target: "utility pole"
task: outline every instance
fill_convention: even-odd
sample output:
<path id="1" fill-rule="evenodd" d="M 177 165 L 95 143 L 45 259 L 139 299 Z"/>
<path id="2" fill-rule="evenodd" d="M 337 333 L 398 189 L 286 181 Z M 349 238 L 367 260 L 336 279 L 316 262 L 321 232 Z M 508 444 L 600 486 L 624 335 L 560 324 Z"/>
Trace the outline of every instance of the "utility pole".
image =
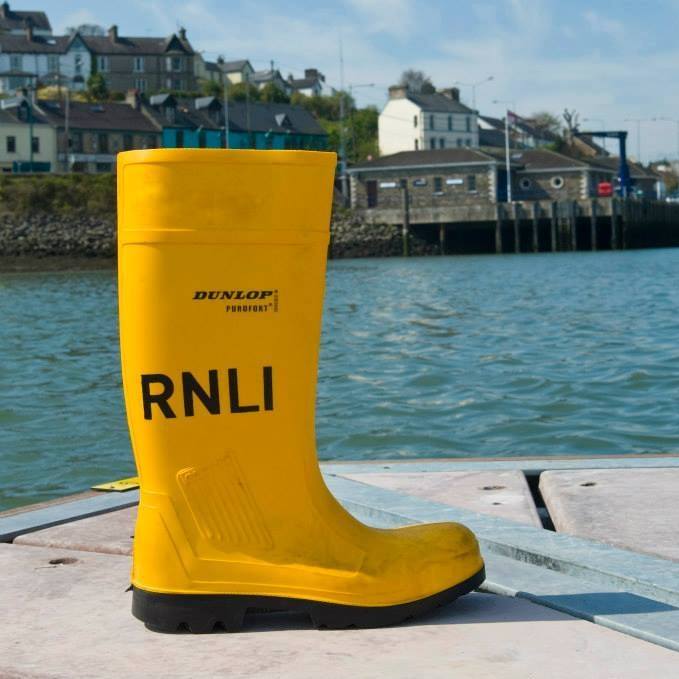
<path id="1" fill-rule="evenodd" d="M 229 110 L 228 87 L 228 76 L 225 74 L 223 74 L 223 94 L 224 116 L 225 135 L 224 146 L 225 149 L 229 149 L 229 126 L 230 128 L 229 119 Z"/>
<path id="2" fill-rule="evenodd" d="M 512 198 L 511 174 L 510 167 L 510 148 L 509 125 L 509 118 L 510 110 L 507 106 L 505 110 L 505 160 L 506 170 L 507 202 L 512 203 Z M 498 104 L 511 105 L 513 110 L 517 109 L 514 100 L 493 100 L 493 104 Z"/>
<path id="3" fill-rule="evenodd" d="M 67 84 L 65 98 L 65 172 L 70 173 L 70 163 L 69 159 L 70 147 L 70 92 Z"/>
<path id="4" fill-rule="evenodd" d="M 340 73 L 340 89 L 339 112 L 340 119 L 339 138 L 340 180 L 344 206 L 348 206 L 348 191 L 346 167 L 345 132 L 344 128 L 345 116 L 344 70 L 343 49 L 341 36 L 340 38 L 339 45 Z"/>

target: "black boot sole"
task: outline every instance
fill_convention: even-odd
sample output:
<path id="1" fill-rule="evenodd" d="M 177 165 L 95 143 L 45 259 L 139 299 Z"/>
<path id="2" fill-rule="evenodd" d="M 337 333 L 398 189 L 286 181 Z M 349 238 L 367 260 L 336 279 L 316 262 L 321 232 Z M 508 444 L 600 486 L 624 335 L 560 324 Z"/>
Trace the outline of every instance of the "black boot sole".
<path id="1" fill-rule="evenodd" d="M 281 612 L 285 611 L 308 614 L 314 627 L 321 629 L 371 628 L 395 625 L 450 603 L 459 597 L 470 592 L 482 584 L 485 579 L 485 569 L 481 568 L 475 575 L 452 587 L 431 596 L 408 603 L 390 606 L 373 606 L 367 607 L 327 603 L 303 599 L 263 596 L 183 594 L 161 594 L 133 588 L 132 614 L 144 623 L 149 630 L 167 633 L 183 632 L 200 633 L 209 633 L 217 629 L 232 632 L 240 631 L 247 612 Z"/>

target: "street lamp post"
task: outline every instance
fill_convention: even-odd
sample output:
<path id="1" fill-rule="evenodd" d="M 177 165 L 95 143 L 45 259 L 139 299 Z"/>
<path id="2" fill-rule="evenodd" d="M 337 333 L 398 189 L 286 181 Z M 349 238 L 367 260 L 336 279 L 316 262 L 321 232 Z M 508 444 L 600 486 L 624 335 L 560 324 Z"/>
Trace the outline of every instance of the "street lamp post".
<path id="1" fill-rule="evenodd" d="M 505 115 L 505 150 L 506 172 L 507 202 L 512 203 L 512 190 L 511 183 L 510 160 L 509 122 L 509 116 L 510 112 L 509 108 L 506 108 Z M 511 105 L 513 109 L 516 109 L 515 100 L 493 100 L 493 104 L 498 104 Z"/>
<path id="2" fill-rule="evenodd" d="M 642 163 L 641 150 L 641 122 L 651 122 L 655 119 L 650 118 L 646 119 L 638 118 L 628 118 L 623 120 L 626 122 L 632 122 L 636 123 L 637 149 L 637 162 Z"/>
<path id="3" fill-rule="evenodd" d="M 467 83 L 459 81 L 455 81 L 454 85 L 460 85 L 464 86 L 471 87 L 472 91 L 472 107 L 476 112 L 476 88 L 481 85 L 494 80 L 494 76 L 491 75 L 484 79 L 471 83 Z"/>
<path id="4" fill-rule="evenodd" d="M 675 119 L 666 117 L 658 117 L 653 119 L 655 121 L 659 121 L 672 122 L 676 124 L 677 128 L 677 157 L 679 161 L 679 119 Z"/>

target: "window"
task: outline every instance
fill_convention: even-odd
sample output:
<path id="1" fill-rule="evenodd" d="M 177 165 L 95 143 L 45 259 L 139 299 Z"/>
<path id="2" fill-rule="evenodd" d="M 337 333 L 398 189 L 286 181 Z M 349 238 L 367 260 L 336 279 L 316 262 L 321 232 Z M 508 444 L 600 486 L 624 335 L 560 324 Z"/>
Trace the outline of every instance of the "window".
<path id="1" fill-rule="evenodd" d="M 477 192 L 477 179 L 476 175 L 468 175 L 467 178 L 467 188 L 468 192 L 473 193 Z"/>
<path id="2" fill-rule="evenodd" d="M 98 133 L 97 136 L 97 153 L 104 154 L 109 153 L 109 145 L 108 134 L 104 133 Z"/>
<path id="3" fill-rule="evenodd" d="M 418 125 L 418 117 L 419 116 L 415 115 L 413 117 L 413 125 L 416 129 Z"/>
<path id="4" fill-rule="evenodd" d="M 136 56 L 138 57 L 134 57 L 133 62 L 133 68 L 134 72 L 143 72 L 144 70 L 144 57 Z"/>
<path id="5" fill-rule="evenodd" d="M 135 89 L 136 89 L 140 92 L 145 92 L 147 87 L 146 80 L 147 79 L 141 78 L 136 78 L 134 82 L 135 82 Z"/>
<path id="6" fill-rule="evenodd" d="M 531 180 L 526 177 L 522 177 L 519 182 L 519 185 L 522 190 L 527 190 L 531 188 L 532 184 Z"/>
<path id="7" fill-rule="evenodd" d="M 22 55 L 10 55 L 10 70 L 15 70 L 22 71 Z"/>
<path id="8" fill-rule="evenodd" d="M 457 141 L 457 147 L 460 148 L 463 146 L 463 140 L 460 138 L 458 138 Z"/>
<path id="9" fill-rule="evenodd" d="M 7 136 L 6 139 L 6 152 L 9 153 L 15 153 L 16 151 L 16 137 L 14 136 Z"/>
<path id="10" fill-rule="evenodd" d="M 71 132 L 70 147 L 71 152 L 76 153 L 83 153 L 83 141 L 82 132 L 78 131 Z"/>
<path id="11" fill-rule="evenodd" d="M 131 134 L 124 134 L 123 137 L 123 150 L 130 150 L 134 148 L 133 139 L 133 135 Z"/>
<path id="12" fill-rule="evenodd" d="M 166 62 L 166 71 L 181 71 L 183 66 L 183 62 L 182 57 L 178 56 L 172 57 L 167 57 Z"/>
<path id="13" fill-rule="evenodd" d="M 452 115 L 449 115 L 447 119 L 448 126 L 448 130 L 451 131 L 453 130 L 453 119 Z"/>
<path id="14" fill-rule="evenodd" d="M 551 178 L 550 183 L 553 188 L 558 190 L 559 189 L 563 188 L 564 184 L 564 179 L 560 176 L 556 176 Z"/>
<path id="15" fill-rule="evenodd" d="M 435 129 L 435 118 L 433 114 L 431 115 L 430 116 L 430 128 L 431 130 Z"/>
<path id="16" fill-rule="evenodd" d="M 434 183 L 433 187 L 434 191 L 435 194 L 439 194 L 442 193 L 442 178 L 440 177 L 434 177 Z"/>
<path id="17" fill-rule="evenodd" d="M 439 148 L 441 149 L 445 148 L 445 138 L 440 138 L 439 141 Z"/>
<path id="18" fill-rule="evenodd" d="M 176 115 L 176 111 L 174 106 L 169 105 L 164 107 L 164 115 L 167 122 L 171 123 L 171 124 L 175 122 Z"/>
<path id="19" fill-rule="evenodd" d="M 184 146 L 184 134 L 183 130 L 177 130 L 176 133 L 176 148 L 183 148 Z"/>
<path id="20" fill-rule="evenodd" d="M 39 137 L 32 137 L 31 143 L 31 147 L 32 153 L 39 153 L 40 151 L 40 141 Z"/>
<path id="21" fill-rule="evenodd" d="M 436 147 L 436 139 L 432 137 L 430 140 L 430 147 L 431 149 L 435 149 Z"/>
<path id="22" fill-rule="evenodd" d="M 419 150 L 419 141 L 420 140 L 416 139 L 414 141 L 414 148 L 415 150 Z"/>
<path id="23" fill-rule="evenodd" d="M 466 131 L 469 132 L 471 131 L 471 117 L 467 116 L 466 119 Z"/>
<path id="24" fill-rule="evenodd" d="M 82 73 L 82 55 L 80 54 L 76 54 L 75 57 L 75 74 L 77 75 L 81 75 Z"/>
<path id="25" fill-rule="evenodd" d="M 109 69 L 109 56 L 99 55 L 97 58 L 97 70 L 101 72 L 107 72 Z"/>
<path id="26" fill-rule="evenodd" d="M 96 170 L 98 173 L 111 172 L 112 170 L 112 163 L 104 162 L 97 162 L 96 165 Z"/>
<path id="27" fill-rule="evenodd" d="M 367 208 L 373 208 L 377 207 L 378 203 L 377 184 L 376 180 L 369 180 L 366 182 L 367 200 Z"/>
<path id="28" fill-rule="evenodd" d="M 465 143 L 467 147 L 471 147 L 472 141 L 471 139 L 466 139 L 466 141 Z"/>
<path id="29" fill-rule="evenodd" d="M 48 55 L 48 70 L 51 74 L 59 71 L 59 59 L 58 55 Z"/>

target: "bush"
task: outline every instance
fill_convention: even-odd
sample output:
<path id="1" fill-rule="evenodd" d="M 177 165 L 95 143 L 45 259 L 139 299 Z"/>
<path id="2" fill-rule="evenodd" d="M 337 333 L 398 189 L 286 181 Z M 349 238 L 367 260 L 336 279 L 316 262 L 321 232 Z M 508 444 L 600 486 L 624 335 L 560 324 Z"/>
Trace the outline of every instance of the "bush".
<path id="1" fill-rule="evenodd" d="M 116 176 L 109 174 L 77 174 L 49 175 L 0 175 L 0 212 L 6 214 L 25 214 L 46 213 L 58 216 L 81 215 L 91 215 L 99 217 L 116 216 Z"/>

